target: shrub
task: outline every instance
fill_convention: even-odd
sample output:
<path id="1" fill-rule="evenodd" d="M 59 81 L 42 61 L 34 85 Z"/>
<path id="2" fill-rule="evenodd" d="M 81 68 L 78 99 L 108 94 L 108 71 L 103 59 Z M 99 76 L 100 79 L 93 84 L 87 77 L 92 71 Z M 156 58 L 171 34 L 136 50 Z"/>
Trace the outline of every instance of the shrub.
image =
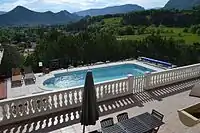
<path id="1" fill-rule="evenodd" d="M 200 30 L 199 28 L 196 32 L 200 37 Z"/>
<path id="2" fill-rule="evenodd" d="M 188 33 L 188 28 L 184 28 L 183 32 Z"/>

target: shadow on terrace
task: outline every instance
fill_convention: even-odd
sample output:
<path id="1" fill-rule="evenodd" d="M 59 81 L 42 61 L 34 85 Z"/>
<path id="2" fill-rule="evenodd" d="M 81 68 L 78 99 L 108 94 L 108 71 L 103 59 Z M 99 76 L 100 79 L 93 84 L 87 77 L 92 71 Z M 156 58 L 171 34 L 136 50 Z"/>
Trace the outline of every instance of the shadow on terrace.
<path id="1" fill-rule="evenodd" d="M 196 83 L 200 81 L 200 79 L 194 79 L 182 82 L 181 82 L 171 85 L 157 88 L 150 91 L 147 91 L 130 95 L 111 100 L 104 102 L 99 103 L 99 107 L 100 115 L 102 116 L 106 115 L 120 111 L 137 106 L 142 107 L 144 103 L 150 102 L 155 100 L 160 101 L 162 101 L 162 97 L 163 98 L 177 94 L 191 89 L 192 86 Z M 80 119 L 80 112 L 81 108 L 80 107 L 78 108 L 74 108 L 70 110 L 67 110 L 59 112 L 36 118 L 28 120 L 22 121 L 20 121 L 17 123 L 10 124 L 2 127 L 0 127 L 0 132 L 8 133 L 13 132 L 28 132 L 37 133 L 53 131 L 73 124 L 79 123 Z"/>

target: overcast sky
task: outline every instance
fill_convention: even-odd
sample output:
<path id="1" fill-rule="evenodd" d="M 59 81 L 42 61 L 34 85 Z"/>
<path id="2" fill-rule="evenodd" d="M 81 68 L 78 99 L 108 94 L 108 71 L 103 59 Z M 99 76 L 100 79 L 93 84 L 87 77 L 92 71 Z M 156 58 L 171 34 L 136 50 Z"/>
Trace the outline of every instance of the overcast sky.
<path id="1" fill-rule="evenodd" d="M 24 6 L 32 10 L 39 11 L 50 11 L 57 12 L 61 10 L 67 10 L 70 12 L 74 12 L 87 9 L 94 8 L 100 8 L 110 6 L 128 4 L 137 4 L 146 8 L 146 9 L 151 8 L 158 7 L 162 7 L 166 4 L 168 0 L 0 0 L 0 11 L 8 11 L 19 5 Z"/>

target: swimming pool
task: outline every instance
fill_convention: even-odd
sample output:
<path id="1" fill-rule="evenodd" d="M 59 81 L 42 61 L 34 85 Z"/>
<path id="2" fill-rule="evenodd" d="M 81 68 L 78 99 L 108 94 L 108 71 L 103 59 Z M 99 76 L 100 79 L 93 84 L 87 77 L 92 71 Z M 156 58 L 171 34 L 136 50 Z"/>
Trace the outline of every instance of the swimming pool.
<path id="1" fill-rule="evenodd" d="M 91 69 L 93 73 L 94 81 L 96 83 L 105 81 L 110 80 L 122 78 L 127 77 L 128 74 L 132 74 L 134 76 L 140 76 L 147 72 L 153 72 L 153 70 L 134 64 L 122 64 L 120 65 L 116 65 L 104 67 L 96 68 Z M 58 89 L 67 88 L 84 85 L 85 79 L 85 77 L 87 70 L 78 70 L 80 71 L 67 72 L 65 73 L 55 74 L 53 78 L 50 78 L 44 81 L 43 84 L 46 87 L 50 89 Z"/>

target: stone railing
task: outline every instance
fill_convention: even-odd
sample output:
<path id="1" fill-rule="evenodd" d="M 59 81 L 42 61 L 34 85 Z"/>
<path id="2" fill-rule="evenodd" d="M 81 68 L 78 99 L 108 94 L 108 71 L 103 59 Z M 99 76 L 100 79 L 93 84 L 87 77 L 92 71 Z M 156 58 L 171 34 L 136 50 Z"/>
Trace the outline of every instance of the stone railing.
<path id="1" fill-rule="evenodd" d="M 33 118 L 45 115 L 79 107 L 81 106 L 82 99 L 82 95 L 83 87 L 75 87 L 77 88 L 72 88 L 64 90 L 59 90 L 37 94 L 16 98 L 8 99 L 0 101 L 0 126 L 7 124 L 12 123 L 19 121 Z M 95 85 L 97 98 L 98 102 L 100 102 L 120 97 L 134 93 L 143 92 L 141 91 L 152 89 L 159 87 L 182 81 L 189 79 L 195 78 L 200 76 L 200 64 L 194 64 L 196 65 L 187 66 L 159 72 L 152 73 L 137 77 L 130 75 L 126 78 L 99 83 Z"/>
<path id="2" fill-rule="evenodd" d="M 0 101 L 0 126 L 7 124 L 32 118 L 57 112 L 74 108 L 82 106 L 81 105 L 82 99 L 82 95 L 83 87 L 79 87 L 77 88 L 72 88 L 70 89 L 53 91 L 40 94 L 38 94 L 16 98 L 9 99 Z M 97 97 L 97 99 L 99 102 L 119 97 L 133 93 L 132 92 L 132 90 L 128 81 L 132 79 L 134 77 L 130 75 L 128 78 L 118 79 L 120 80 L 114 80 L 102 83 L 99 83 L 95 85 Z"/>

